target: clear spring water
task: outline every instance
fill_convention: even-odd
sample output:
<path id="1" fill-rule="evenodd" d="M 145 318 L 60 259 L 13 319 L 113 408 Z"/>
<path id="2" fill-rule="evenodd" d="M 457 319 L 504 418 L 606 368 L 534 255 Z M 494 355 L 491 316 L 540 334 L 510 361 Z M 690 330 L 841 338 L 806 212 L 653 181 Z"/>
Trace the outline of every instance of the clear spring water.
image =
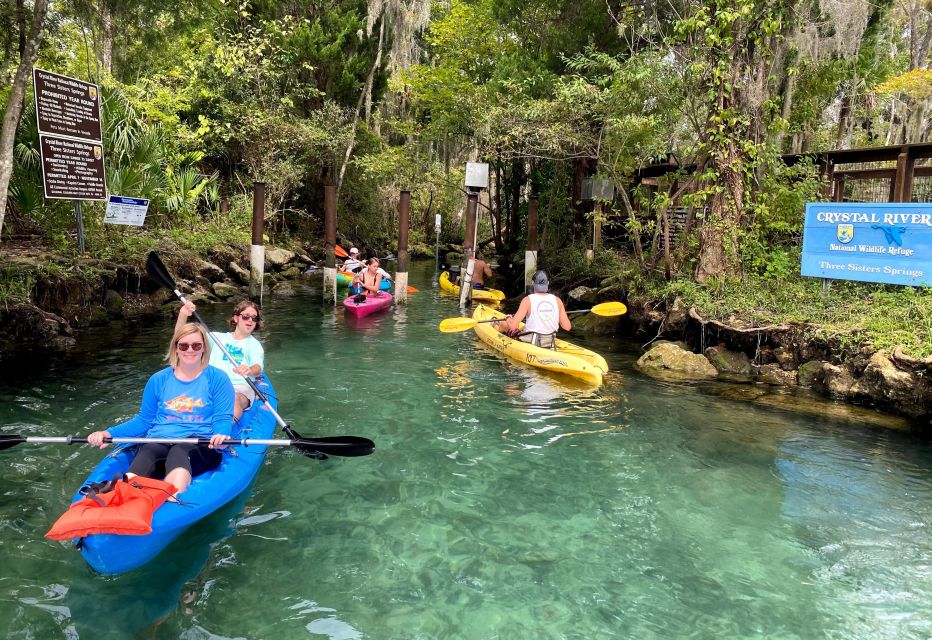
<path id="1" fill-rule="evenodd" d="M 21 445 L 0 453 L 0 638 L 360 639 L 833 638 L 929 638 L 932 633 L 932 448 L 926 438 L 729 400 L 703 386 L 653 382 L 634 371 L 635 347 L 609 339 L 581 340 L 605 354 L 614 371 L 599 390 L 526 369 L 483 348 L 472 333 L 440 334 L 438 320 L 458 313 L 455 299 L 442 297 L 433 284 L 432 265 L 417 264 L 411 282 L 420 289 L 408 306 L 357 322 L 320 301 L 319 280 L 309 280 L 301 297 L 266 302 L 267 370 L 278 390 L 281 414 L 306 435 L 364 434 L 377 442 L 372 457 L 314 461 L 284 450 L 271 450 L 251 492 L 196 526 L 148 566 L 120 577 L 95 576 L 71 547 L 42 537 L 101 454 L 87 447 Z M 67 361 L 23 363 L 0 384 L 0 432 L 34 435 L 83 434 L 134 414 L 146 377 L 160 366 L 171 322 L 96 331 Z M 221 328 L 226 306 L 201 309 L 213 328 Z"/>

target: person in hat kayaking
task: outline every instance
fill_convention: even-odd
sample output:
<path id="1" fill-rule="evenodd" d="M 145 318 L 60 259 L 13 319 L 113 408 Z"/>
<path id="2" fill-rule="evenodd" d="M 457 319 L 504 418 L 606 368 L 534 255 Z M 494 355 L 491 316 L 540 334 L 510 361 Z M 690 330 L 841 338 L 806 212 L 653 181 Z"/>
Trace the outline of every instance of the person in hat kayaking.
<path id="1" fill-rule="evenodd" d="M 174 331 L 166 357 L 170 365 L 152 375 L 145 386 L 139 412 L 134 418 L 108 429 L 91 433 L 86 439 L 89 444 L 102 448 L 107 446 L 105 438 L 131 437 L 172 438 L 209 438 L 208 445 L 151 443 L 141 444 L 126 474 L 128 478 L 140 476 L 165 480 L 182 493 L 189 487 L 192 477 L 218 467 L 223 457 L 219 450 L 232 432 L 234 395 L 232 382 L 224 372 L 209 365 L 211 350 L 206 330 L 199 323 L 184 323 Z"/>
<path id="2" fill-rule="evenodd" d="M 349 257 L 343 262 L 342 269 L 345 271 L 354 273 L 358 273 L 365 268 L 365 262 L 360 259 L 360 252 L 358 248 L 352 247 L 349 251 Z"/>
<path id="3" fill-rule="evenodd" d="M 549 348 L 553 347 L 555 335 L 560 327 L 567 331 L 572 330 L 572 324 L 565 310 L 562 300 L 549 292 L 549 280 L 545 271 L 536 271 L 532 277 L 533 292 L 523 298 L 515 314 L 506 316 L 505 320 L 494 324 L 498 329 L 510 336 L 535 345 Z M 522 321 L 526 322 L 524 328 L 519 328 Z"/>

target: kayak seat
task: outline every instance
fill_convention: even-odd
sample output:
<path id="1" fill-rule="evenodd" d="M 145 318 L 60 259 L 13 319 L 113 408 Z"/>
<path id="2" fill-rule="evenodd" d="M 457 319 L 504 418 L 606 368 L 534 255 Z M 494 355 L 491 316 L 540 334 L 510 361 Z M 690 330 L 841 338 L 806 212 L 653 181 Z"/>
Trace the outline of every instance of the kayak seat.
<path id="1" fill-rule="evenodd" d="M 535 332 L 526 332 L 519 334 L 518 338 L 524 342 L 543 348 L 552 349 L 556 349 L 556 341 L 555 334 L 542 334 Z"/>

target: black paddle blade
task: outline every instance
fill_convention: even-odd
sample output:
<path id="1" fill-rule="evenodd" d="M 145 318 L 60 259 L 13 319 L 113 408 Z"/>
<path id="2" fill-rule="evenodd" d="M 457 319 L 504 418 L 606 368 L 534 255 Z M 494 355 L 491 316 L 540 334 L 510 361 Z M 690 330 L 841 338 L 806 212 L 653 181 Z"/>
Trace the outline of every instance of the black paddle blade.
<path id="1" fill-rule="evenodd" d="M 19 444 L 27 442 L 26 438 L 20 435 L 10 434 L 12 435 L 0 435 L 0 450 L 11 448 Z"/>
<path id="2" fill-rule="evenodd" d="M 312 457 L 317 453 L 341 457 L 360 457 L 372 454 L 375 448 L 374 443 L 369 439 L 357 436 L 336 436 L 334 437 L 306 438 L 300 438 L 294 441 L 293 445 L 303 453 Z"/>
<path id="3" fill-rule="evenodd" d="M 161 286 L 173 291 L 177 289 L 177 285 L 158 255 L 154 250 L 148 254 L 146 265 L 146 270 L 149 277 Z"/>

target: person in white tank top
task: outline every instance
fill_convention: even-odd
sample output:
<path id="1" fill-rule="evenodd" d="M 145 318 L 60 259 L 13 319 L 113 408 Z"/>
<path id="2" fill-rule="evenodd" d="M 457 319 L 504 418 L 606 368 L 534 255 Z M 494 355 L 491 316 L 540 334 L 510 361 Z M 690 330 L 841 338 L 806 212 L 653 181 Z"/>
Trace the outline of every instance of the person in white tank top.
<path id="1" fill-rule="evenodd" d="M 549 292 L 549 282 L 546 272 L 538 271 L 532 276 L 533 293 L 525 297 L 521 302 L 518 309 L 514 315 L 506 317 L 505 332 L 511 335 L 519 333 L 520 322 L 525 321 L 525 327 L 518 337 L 522 340 L 543 346 L 550 346 L 553 341 L 553 337 L 560 327 L 567 331 L 572 330 L 572 325 L 561 299 Z M 545 340 L 540 340 L 544 336 L 550 336 Z"/>

